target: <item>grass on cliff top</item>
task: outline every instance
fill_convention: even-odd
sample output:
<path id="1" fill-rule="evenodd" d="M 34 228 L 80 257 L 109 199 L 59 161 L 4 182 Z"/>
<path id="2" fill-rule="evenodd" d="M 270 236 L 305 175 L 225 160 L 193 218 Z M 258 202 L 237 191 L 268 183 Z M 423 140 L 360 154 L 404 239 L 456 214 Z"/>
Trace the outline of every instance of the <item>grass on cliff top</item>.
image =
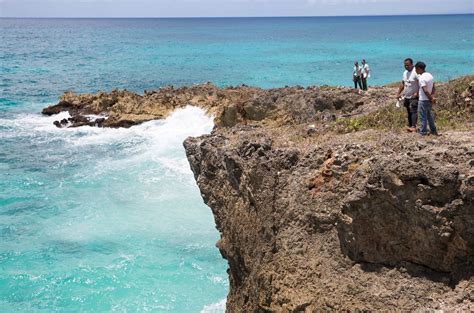
<path id="1" fill-rule="evenodd" d="M 367 115 L 356 117 L 338 119 L 333 125 L 333 129 L 339 133 L 347 133 L 371 129 L 396 131 L 403 130 L 407 124 L 407 115 L 405 107 L 397 108 L 394 106 L 387 106 Z M 444 109 L 438 110 L 434 109 L 434 113 L 436 126 L 441 131 L 451 129 L 465 130 L 470 127 L 472 121 L 472 113 L 468 112 L 468 110 L 456 111 L 452 111 Z"/>
<path id="2" fill-rule="evenodd" d="M 437 93 L 438 103 L 433 106 L 433 110 L 436 126 L 442 131 L 451 129 L 464 130 L 472 128 L 474 121 L 473 110 L 471 105 L 472 101 L 466 101 L 466 98 L 472 99 L 474 86 L 474 75 L 469 75 L 451 81 L 440 86 Z M 332 126 L 335 131 L 339 133 L 348 133 L 370 129 L 398 131 L 404 129 L 407 124 L 407 115 L 405 107 L 398 108 L 393 104 L 389 104 L 367 115 L 352 117 L 340 118 L 334 122 Z"/>

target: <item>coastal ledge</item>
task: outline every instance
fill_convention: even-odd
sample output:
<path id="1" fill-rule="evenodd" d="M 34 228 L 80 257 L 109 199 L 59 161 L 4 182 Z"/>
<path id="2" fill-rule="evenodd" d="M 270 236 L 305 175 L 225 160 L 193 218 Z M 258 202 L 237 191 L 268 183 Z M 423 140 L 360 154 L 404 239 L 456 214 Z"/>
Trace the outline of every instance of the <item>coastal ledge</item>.
<path id="1" fill-rule="evenodd" d="M 215 125 L 219 127 L 226 127 L 254 122 L 260 124 L 268 122 L 272 124 L 283 125 L 305 123 L 319 118 L 335 120 L 336 115 L 352 115 L 366 113 L 377 108 L 379 102 L 387 102 L 390 97 L 394 97 L 394 89 L 387 87 L 376 87 L 368 93 L 342 87 L 316 86 L 305 88 L 298 86 L 272 89 L 268 90 L 246 86 L 220 88 L 210 83 L 188 87 L 175 88 L 171 86 L 161 88 L 154 91 L 145 91 L 143 95 L 124 90 L 114 90 L 110 93 L 100 92 L 93 94 L 76 94 L 72 92 L 65 92 L 61 97 L 59 103 L 42 109 L 42 113 L 46 115 L 54 115 L 60 112 L 68 111 L 71 117 L 65 121 L 56 121 L 57 127 L 77 127 L 85 125 L 103 127 L 129 127 L 146 121 L 165 118 L 175 110 L 189 105 L 199 107 L 215 117 Z M 99 117 L 91 120 L 90 116 Z"/>
<path id="2" fill-rule="evenodd" d="M 382 133 L 372 130 L 342 135 L 327 141 L 316 141 L 312 145 L 280 146 L 263 130 L 243 126 L 229 130 L 218 129 L 210 135 L 186 139 L 185 146 L 189 161 L 205 202 L 212 209 L 221 237 L 217 245 L 230 267 L 230 292 L 227 302 L 228 312 L 309 312 L 325 310 L 396 310 L 449 309 L 472 310 L 474 262 L 474 158 L 473 132 L 452 132 L 440 138 L 419 139 L 410 134 Z"/>
<path id="3" fill-rule="evenodd" d="M 187 156 L 204 201 L 211 208 L 221 237 L 216 246 L 229 264 L 230 291 L 227 300 L 227 312 L 314 312 L 324 310 L 452 310 L 469 311 L 474 309 L 474 105 L 473 100 L 474 76 L 466 76 L 439 86 L 437 112 L 443 135 L 423 137 L 401 131 L 404 123 L 404 109 L 394 107 L 395 87 L 379 87 L 360 93 L 348 88 L 326 87 L 292 87 L 266 90 L 244 86 L 221 89 L 210 84 L 175 89 L 170 87 L 139 95 L 124 91 L 86 95 L 65 94 L 57 105 L 45 109 L 42 113 L 53 114 L 67 110 L 73 119 L 57 126 L 90 125 L 82 118 L 92 114 L 106 117 L 93 125 L 105 127 L 127 127 L 147 120 L 165 117 L 176 108 L 195 104 L 215 116 L 215 127 L 211 134 L 187 139 L 184 144 Z"/>

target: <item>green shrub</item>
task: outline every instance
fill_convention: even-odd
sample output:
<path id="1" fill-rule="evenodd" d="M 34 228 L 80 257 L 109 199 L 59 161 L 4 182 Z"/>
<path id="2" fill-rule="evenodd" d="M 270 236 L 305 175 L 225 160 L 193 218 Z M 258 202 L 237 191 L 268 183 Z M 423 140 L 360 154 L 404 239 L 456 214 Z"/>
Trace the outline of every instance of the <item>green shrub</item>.
<path id="1" fill-rule="evenodd" d="M 406 115 L 405 111 L 401 108 L 397 108 L 394 106 L 386 106 L 372 113 L 361 116 L 341 118 L 337 119 L 333 126 L 336 131 L 342 133 L 354 132 L 369 129 L 387 129 L 396 130 L 401 128 L 405 125 Z"/>

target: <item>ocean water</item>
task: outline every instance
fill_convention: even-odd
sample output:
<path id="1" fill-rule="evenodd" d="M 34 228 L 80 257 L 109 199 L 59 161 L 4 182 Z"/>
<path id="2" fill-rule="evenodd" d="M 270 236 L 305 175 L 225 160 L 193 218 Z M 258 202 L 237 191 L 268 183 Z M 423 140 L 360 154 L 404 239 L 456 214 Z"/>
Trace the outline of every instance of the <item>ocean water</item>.
<path id="1" fill-rule="evenodd" d="M 184 138 L 211 132 L 213 119 L 194 107 L 178 110 L 166 120 L 149 122 L 126 129 L 104 129 L 85 127 L 58 130 L 51 124 L 57 117 L 44 117 L 39 113 L 44 106 L 55 102 L 64 91 L 91 92 L 124 88 L 138 92 L 170 84 L 178 86 L 210 81 L 220 86 L 244 84 L 265 87 L 324 84 L 351 86 L 352 61 L 365 58 L 372 68 L 370 86 L 400 80 L 403 59 L 408 56 L 425 62 L 438 81 L 474 72 L 474 15 L 443 16 L 299 18 L 152 19 L 0 19 L 0 307 L 2 312 L 100 311 L 223 312 L 228 289 L 227 266 L 214 245 L 218 237 L 211 212 L 203 203 L 186 160 L 182 144 Z"/>
<path id="2" fill-rule="evenodd" d="M 212 119 L 196 108 L 191 107 L 177 111 L 165 121 L 153 121 L 127 129 L 103 129 L 88 127 L 63 130 L 51 124 L 56 117 L 39 117 L 35 114 L 22 113 L 13 118 L 1 119 L 0 187 L 0 305 L 2 312 L 63 310 L 100 311 L 149 311 L 198 312 L 208 305 L 219 302 L 226 296 L 228 283 L 225 264 L 214 245 L 218 237 L 210 210 L 202 202 L 182 149 L 182 141 L 188 136 L 195 136 L 209 132 L 213 127 Z"/>

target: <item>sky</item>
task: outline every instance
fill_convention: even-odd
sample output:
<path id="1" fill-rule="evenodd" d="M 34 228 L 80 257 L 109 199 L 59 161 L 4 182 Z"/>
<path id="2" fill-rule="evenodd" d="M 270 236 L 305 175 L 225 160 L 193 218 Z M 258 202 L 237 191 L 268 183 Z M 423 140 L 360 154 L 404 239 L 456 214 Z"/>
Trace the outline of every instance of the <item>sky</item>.
<path id="1" fill-rule="evenodd" d="M 417 14 L 445 14 L 474 13 L 474 0 L 0 0 L 0 17 L 192 17 L 267 16 L 336 16 L 359 15 L 394 15 Z"/>

